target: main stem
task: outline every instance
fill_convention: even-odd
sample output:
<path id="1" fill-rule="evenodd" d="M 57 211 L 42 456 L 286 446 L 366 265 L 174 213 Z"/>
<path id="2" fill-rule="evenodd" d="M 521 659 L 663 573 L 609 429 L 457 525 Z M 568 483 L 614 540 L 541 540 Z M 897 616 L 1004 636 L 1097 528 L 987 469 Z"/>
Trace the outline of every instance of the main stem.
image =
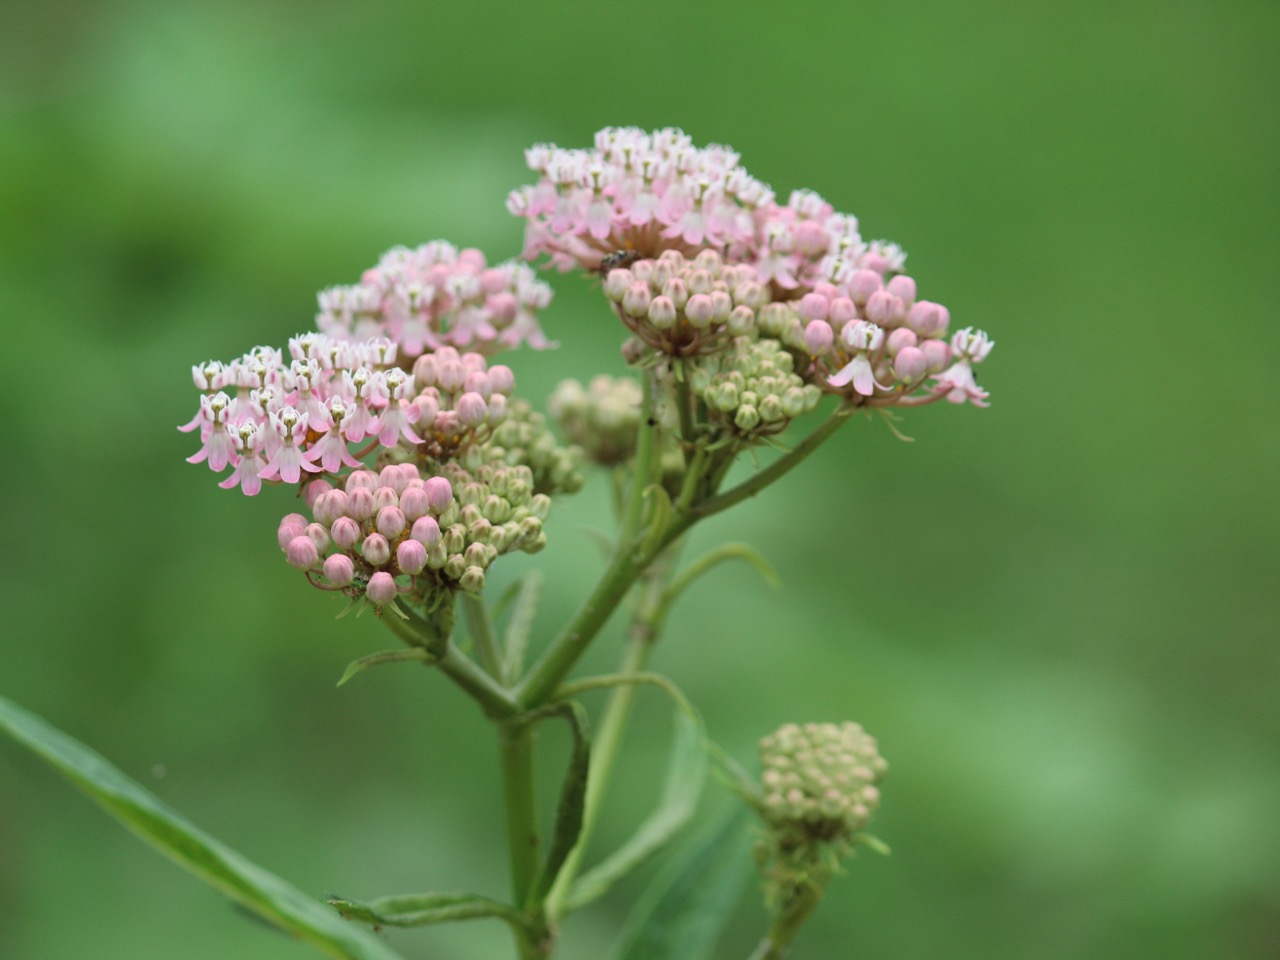
<path id="1" fill-rule="evenodd" d="M 533 730 L 531 725 L 517 720 L 498 724 L 501 763 L 508 841 L 513 905 L 524 912 L 529 906 L 529 896 L 539 868 L 540 842 L 537 820 L 536 787 L 533 754 Z M 515 933 L 517 947 L 521 960 L 539 960 L 546 956 L 545 950 L 523 930 Z"/>

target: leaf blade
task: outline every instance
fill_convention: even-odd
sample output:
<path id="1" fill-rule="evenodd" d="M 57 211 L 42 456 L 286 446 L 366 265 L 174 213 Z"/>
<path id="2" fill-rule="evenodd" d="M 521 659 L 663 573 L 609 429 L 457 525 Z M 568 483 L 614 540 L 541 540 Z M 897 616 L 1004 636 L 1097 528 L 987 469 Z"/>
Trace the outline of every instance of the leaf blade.
<path id="1" fill-rule="evenodd" d="M 343 960 L 400 960 L 399 956 L 372 935 L 339 919 L 317 901 L 235 852 L 181 817 L 100 755 L 8 699 L 0 696 L 0 729 L 47 762 L 127 828 L 181 866 L 266 921 L 328 955 Z"/>

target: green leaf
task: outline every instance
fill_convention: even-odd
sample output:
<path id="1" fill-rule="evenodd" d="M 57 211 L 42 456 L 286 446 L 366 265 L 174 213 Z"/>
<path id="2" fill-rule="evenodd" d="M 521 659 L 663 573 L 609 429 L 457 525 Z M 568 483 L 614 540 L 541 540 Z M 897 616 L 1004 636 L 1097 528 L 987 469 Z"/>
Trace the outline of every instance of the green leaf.
<path id="1" fill-rule="evenodd" d="M 558 802 L 552 836 L 545 863 L 530 894 L 536 902 L 544 898 L 581 834 L 589 769 L 590 745 L 589 721 L 585 710 L 578 702 L 569 701 L 551 705 L 529 714 L 531 720 L 546 716 L 563 716 L 569 723 L 573 733 L 573 748 Z"/>
<path id="2" fill-rule="evenodd" d="M 647 555 L 651 554 L 666 534 L 673 507 L 670 497 L 665 488 L 657 484 L 652 484 L 644 490 L 644 498 L 653 500 L 653 510 L 648 529 L 642 542 L 641 553 Z"/>
<path id="3" fill-rule="evenodd" d="M 170 858 L 258 916 L 331 957 L 347 960 L 398 960 L 398 956 L 373 935 L 345 923 L 315 900 L 239 855 L 182 818 L 96 753 L 8 700 L 0 696 L 0 728 L 49 763 L 128 828 Z"/>
<path id="4" fill-rule="evenodd" d="M 750 856 L 749 810 L 737 805 L 727 815 L 693 838 L 679 857 L 671 862 L 640 897 L 623 927 L 611 960 L 706 960 L 728 920 L 754 867 Z"/>
<path id="5" fill-rule="evenodd" d="M 505 632 L 502 671 L 504 682 L 511 686 L 519 678 L 523 669 L 525 655 L 541 591 L 542 579 L 540 572 L 531 571 L 519 580 L 519 589 Z"/>
<path id="6" fill-rule="evenodd" d="M 523 916 L 514 907 L 480 895 L 465 893 L 444 894 L 429 893 L 425 894 L 389 896 L 365 902 L 333 897 L 327 901 L 344 919 L 382 926 L 411 927 L 480 918 L 495 917 L 503 920 L 513 927 L 523 929 L 525 925 Z"/>
<path id="7" fill-rule="evenodd" d="M 674 579 L 664 595 L 664 604 L 670 604 L 698 578 L 719 564 L 734 559 L 743 560 L 751 565 L 769 585 L 776 588 L 780 585 L 780 579 L 767 560 L 758 550 L 746 543 L 734 542 L 722 545 L 707 552 L 694 561 Z"/>
<path id="8" fill-rule="evenodd" d="M 349 664 L 337 684 L 339 688 L 364 670 L 380 664 L 393 663 L 412 661 L 430 663 L 440 659 L 423 648 L 415 647 L 410 649 L 382 651 L 374 653 L 358 659 Z"/>
<path id="9" fill-rule="evenodd" d="M 620 879 L 662 849 L 693 815 L 705 777 L 708 763 L 702 726 L 696 715 L 682 709 L 675 714 L 674 742 L 662 794 L 657 807 L 626 842 L 597 866 L 586 872 L 574 883 L 565 899 L 564 912 L 575 910 L 603 895 Z"/>

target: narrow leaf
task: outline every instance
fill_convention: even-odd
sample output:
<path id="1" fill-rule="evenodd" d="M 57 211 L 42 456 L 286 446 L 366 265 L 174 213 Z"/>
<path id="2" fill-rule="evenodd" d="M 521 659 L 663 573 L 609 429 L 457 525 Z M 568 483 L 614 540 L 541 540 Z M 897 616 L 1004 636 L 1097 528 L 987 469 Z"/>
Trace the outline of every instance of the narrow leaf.
<path id="1" fill-rule="evenodd" d="M 542 576 L 537 570 L 528 572 L 519 582 L 519 589 L 504 636 L 504 657 L 502 667 L 503 680 L 509 685 L 514 684 L 519 678 L 523 669 L 525 655 L 542 586 Z"/>
<path id="2" fill-rule="evenodd" d="M 625 923 L 611 960 L 706 960 L 739 899 L 753 869 L 750 854 L 749 811 L 737 805 L 727 815 L 693 838 L 679 857 L 672 861 L 643 893 Z"/>
<path id="3" fill-rule="evenodd" d="M 532 720 L 544 716 L 562 715 L 569 723 L 573 734 L 573 748 L 558 802 L 553 831 L 545 863 L 531 892 L 533 898 L 539 902 L 551 887 L 566 859 L 576 844 L 582 828 L 589 768 L 590 742 L 589 724 L 586 712 L 579 703 L 568 701 L 549 706 L 530 715 Z"/>
<path id="4" fill-rule="evenodd" d="M 397 955 L 374 936 L 339 919 L 315 900 L 239 855 L 179 816 L 146 790 L 108 763 L 103 757 L 8 700 L 0 696 L 0 727 L 17 741 L 39 755 L 128 828 L 170 858 L 258 916 L 331 957 L 347 960 L 398 960 Z"/>
<path id="5" fill-rule="evenodd" d="M 524 921 L 520 913 L 511 906 L 480 895 L 464 893 L 444 894 L 426 894 L 389 896 L 366 902 L 354 901 L 336 897 L 329 898 L 328 902 L 345 919 L 383 926 L 410 927 L 481 918 L 496 917 L 516 928 L 524 928 Z"/>
<path id="6" fill-rule="evenodd" d="M 735 559 L 742 560 L 750 564 L 771 587 L 780 587 L 780 579 L 767 560 L 757 549 L 745 543 L 734 542 L 719 546 L 705 553 L 695 560 L 675 578 L 665 593 L 664 604 L 670 605 L 686 589 L 700 577 L 721 563 Z"/>
<path id="7" fill-rule="evenodd" d="M 336 686 L 341 687 L 365 669 L 382 664 L 413 661 L 429 663 L 433 662 L 439 658 L 420 647 L 383 651 L 377 652 L 358 659 L 349 664 Z"/>
<path id="8" fill-rule="evenodd" d="M 647 554 L 651 553 L 666 533 L 672 511 L 672 502 L 664 487 L 654 483 L 645 489 L 644 494 L 646 499 L 652 498 L 653 504 L 653 510 L 649 525 L 642 544 L 642 553 Z"/>
<path id="9" fill-rule="evenodd" d="M 626 842 L 597 866 L 583 874 L 571 888 L 566 898 L 565 911 L 572 911 L 600 897 L 620 879 L 661 850 L 692 816 L 706 775 L 707 758 L 702 727 L 698 719 L 681 710 L 675 714 L 674 742 L 663 789 L 658 805 Z"/>

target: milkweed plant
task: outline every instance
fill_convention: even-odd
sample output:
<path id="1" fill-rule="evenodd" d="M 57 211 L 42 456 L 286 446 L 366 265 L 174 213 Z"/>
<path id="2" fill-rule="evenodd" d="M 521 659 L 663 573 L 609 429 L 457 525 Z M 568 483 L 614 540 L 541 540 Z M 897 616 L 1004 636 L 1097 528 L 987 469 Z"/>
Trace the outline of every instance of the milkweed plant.
<path id="1" fill-rule="evenodd" d="M 504 900 L 455 891 L 313 900 L 208 837 L 85 748 L 8 701 L 0 701 L 0 726 L 40 753 L 136 831 L 258 915 L 335 958 L 390 958 L 382 929 L 490 917 L 508 924 L 521 960 L 555 956 L 563 921 L 672 842 L 691 815 L 704 772 L 714 768 L 752 812 L 753 827 L 737 819 L 669 869 L 618 957 L 701 956 L 711 943 L 663 943 L 663 927 L 691 929 L 684 911 L 711 931 L 728 908 L 710 895 L 714 841 L 750 832 L 767 915 L 754 960 L 783 957 L 846 858 L 861 844 L 884 850 L 867 832 L 886 769 L 875 740 L 854 722 L 788 724 L 761 739 L 758 777 L 716 747 L 676 682 L 647 668 L 673 602 L 715 563 L 739 557 L 772 574 L 762 558 L 745 544 L 726 544 L 686 563 L 680 555 L 690 529 L 779 481 L 857 415 L 896 420 L 894 408 L 988 402 L 973 373 L 994 344 L 972 326 L 952 331 L 948 309 L 922 297 L 897 244 L 862 240 L 857 219 L 802 189 L 783 203 L 724 146 L 698 147 L 679 129 L 608 128 L 585 150 L 540 144 L 525 151 L 533 183 L 511 191 L 506 206 L 525 225 L 522 258 L 500 263 L 442 240 L 390 250 L 355 282 L 320 291 L 314 328 L 279 346 L 258 346 L 230 362 L 212 361 L 191 368 L 199 407 L 183 429 L 199 444 L 189 461 L 225 475 L 218 485 L 254 497 L 270 486 L 301 495 L 275 531 L 282 559 L 298 571 L 299 597 L 376 617 L 399 645 L 352 662 L 343 681 L 375 665 L 416 661 L 465 691 L 494 728 L 500 752 L 510 891 Z M 511 552 L 537 553 L 548 543 L 556 501 L 580 489 L 590 476 L 611 485 L 615 524 L 598 581 L 558 630 L 535 620 L 540 578 L 534 571 L 495 597 L 489 571 Z M 553 347 L 543 330 L 553 297 L 536 264 L 598 277 L 602 311 L 613 315 L 629 375 L 561 382 L 542 412 L 519 391 L 514 350 Z M 678 720 L 667 787 L 630 842 L 593 864 L 584 855 L 617 768 L 618 750 L 641 684 L 669 694 Z M 544 723 L 566 723 L 574 739 L 553 817 L 545 824 L 535 809 L 535 730 Z M 627 610 L 629 643 L 616 673 L 582 677 L 574 668 L 621 607 Z M 589 717 L 581 695 L 604 688 L 609 697 L 599 717 Z M 730 468 L 741 461 L 750 474 L 730 485 Z M 796 437 L 799 420 L 819 425 Z"/>

